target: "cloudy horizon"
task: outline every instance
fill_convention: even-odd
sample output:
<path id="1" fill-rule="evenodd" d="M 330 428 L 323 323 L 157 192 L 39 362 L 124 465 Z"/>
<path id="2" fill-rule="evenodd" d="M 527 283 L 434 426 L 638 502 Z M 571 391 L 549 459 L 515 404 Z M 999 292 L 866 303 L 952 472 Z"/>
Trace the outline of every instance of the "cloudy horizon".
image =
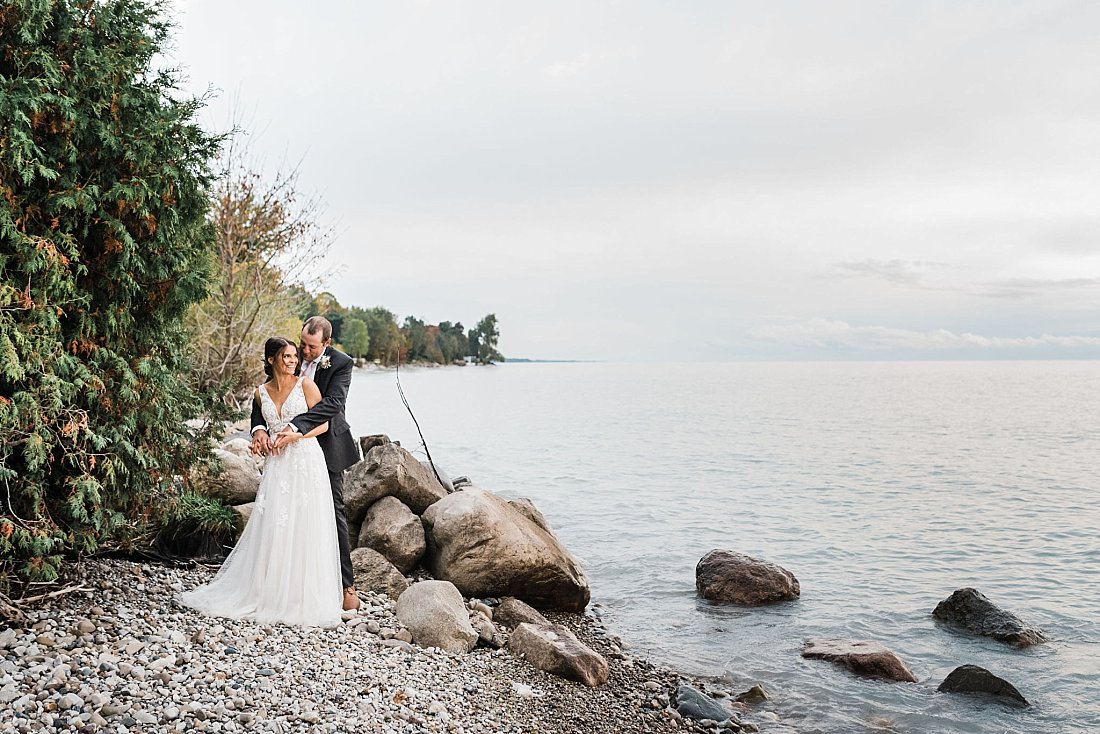
<path id="1" fill-rule="evenodd" d="M 218 91 L 201 118 L 207 127 L 224 130 L 237 107 L 261 158 L 299 162 L 302 188 L 321 197 L 340 234 L 325 265 L 339 270 L 328 288 L 344 305 L 381 306 L 430 321 L 459 320 L 469 327 L 489 311 L 498 315 L 502 352 L 513 357 L 638 360 L 1100 358 L 1100 211 L 1100 56 L 1094 37 L 1100 6 L 1082 2 L 940 3 L 561 3 L 550 6 L 509 3 L 328 3 L 321 14 L 294 2 L 177 2 L 174 59 L 186 72 L 190 92 Z"/>

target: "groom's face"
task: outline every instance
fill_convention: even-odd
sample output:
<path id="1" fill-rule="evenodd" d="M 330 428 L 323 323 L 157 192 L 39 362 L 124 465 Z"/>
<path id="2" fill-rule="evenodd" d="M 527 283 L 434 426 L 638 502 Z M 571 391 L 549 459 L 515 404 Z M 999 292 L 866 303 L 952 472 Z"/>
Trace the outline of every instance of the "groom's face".
<path id="1" fill-rule="evenodd" d="M 313 333 L 303 330 L 301 336 L 301 348 L 303 363 L 312 361 L 318 358 L 324 351 L 327 346 L 331 343 L 331 339 L 327 340 L 322 340 L 321 332 Z"/>

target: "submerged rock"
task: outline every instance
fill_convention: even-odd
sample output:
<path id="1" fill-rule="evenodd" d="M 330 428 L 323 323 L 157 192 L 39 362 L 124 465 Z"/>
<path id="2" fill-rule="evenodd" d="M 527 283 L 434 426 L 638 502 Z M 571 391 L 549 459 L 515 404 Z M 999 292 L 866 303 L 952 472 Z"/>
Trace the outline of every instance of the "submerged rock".
<path id="1" fill-rule="evenodd" d="M 1028 625 L 1011 612 L 1001 609 L 978 590 L 969 587 L 959 589 L 937 605 L 932 614 L 936 619 L 959 626 L 975 634 L 992 638 L 1019 648 L 1023 648 L 1044 642 L 1048 639 L 1038 628 Z"/>
<path id="2" fill-rule="evenodd" d="M 913 673 L 895 653 L 879 643 L 871 641 L 845 640 L 811 640 L 806 642 L 801 653 L 803 658 L 822 659 L 843 665 L 856 674 L 870 677 L 902 682 L 918 682 Z"/>
<path id="3" fill-rule="evenodd" d="M 994 697 L 1012 705 L 1028 706 L 1029 702 L 1025 698 L 1012 684 L 979 666 L 967 664 L 958 667 L 950 673 L 936 690 L 943 692 L 974 694 L 982 694 Z"/>
<path id="4" fill-rule="evenodd" d="M 731 717 L 731 712 L 705 693 L 691 686 L 681 685 L 675 691 L 675 709 L 681 716 L 699 721 L 710 720 L 721 723 L 725 721 Z"/>
<path id="5" fill-rule="evenodd" d="M 756 606 L 797 599 L 800 594 L 800 585 L 794 575 L 776 564 L 731 551 L 718 549 L 706 554 L 698 563 L 696 569 L 696 584 L 699 594 L 707 599 L 748 606 Z"/>

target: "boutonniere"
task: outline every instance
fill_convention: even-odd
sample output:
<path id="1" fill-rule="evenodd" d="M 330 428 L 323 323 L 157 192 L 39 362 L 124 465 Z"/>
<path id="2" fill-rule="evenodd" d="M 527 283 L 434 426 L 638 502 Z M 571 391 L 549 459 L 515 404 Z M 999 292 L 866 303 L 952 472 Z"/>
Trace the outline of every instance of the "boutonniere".
<path id="1" fill-rule="evenodd" d="M 331 365 L 331 356 L 325 355 L 319 359 L 318 364 L 318 369 L 323 370 L 328 369 Z"/>

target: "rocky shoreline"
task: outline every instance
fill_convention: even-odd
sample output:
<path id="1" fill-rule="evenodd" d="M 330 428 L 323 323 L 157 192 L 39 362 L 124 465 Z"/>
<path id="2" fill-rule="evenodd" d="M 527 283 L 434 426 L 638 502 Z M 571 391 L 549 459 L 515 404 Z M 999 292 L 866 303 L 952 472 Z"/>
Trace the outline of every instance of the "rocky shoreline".
<path id="1" fill-rule="evenodd" d="M 685 719 L 675 709 L 677 689 L 686 684 L 705 685 L 630 656 L 598 618 L 589 614 L 547 614 L 552 622 L 567 626 L 581 641 L 607 658 L 610 674 L 607 683 L 594 688 L 545 673 L 505 648 L 479 647 L 465 654 L 412 645 L 397 616 L 392 598 L 363 591 L 363 607 L 334 629 L 310 629 L 207 617 L 175 603 L 174 594 L 208 580 L 214 570 L 196 565 L 178 567 L 113 559 L 89 559 L 71 565 L 64 583 L 80 590 L 27 607 L 25 626 L 0 631 L 0 730 L 18 732 L 240 732 L 541 732 L 545 733 L 723 731 L 716 722 Z M 792 731 L 773 723 L 775 715 L 759 706 L 726 731 Z M 730 698 L 730 691 L 709 691 L 715 702 Z M 748 707 L 726 700 L 727 710 Z"/>

